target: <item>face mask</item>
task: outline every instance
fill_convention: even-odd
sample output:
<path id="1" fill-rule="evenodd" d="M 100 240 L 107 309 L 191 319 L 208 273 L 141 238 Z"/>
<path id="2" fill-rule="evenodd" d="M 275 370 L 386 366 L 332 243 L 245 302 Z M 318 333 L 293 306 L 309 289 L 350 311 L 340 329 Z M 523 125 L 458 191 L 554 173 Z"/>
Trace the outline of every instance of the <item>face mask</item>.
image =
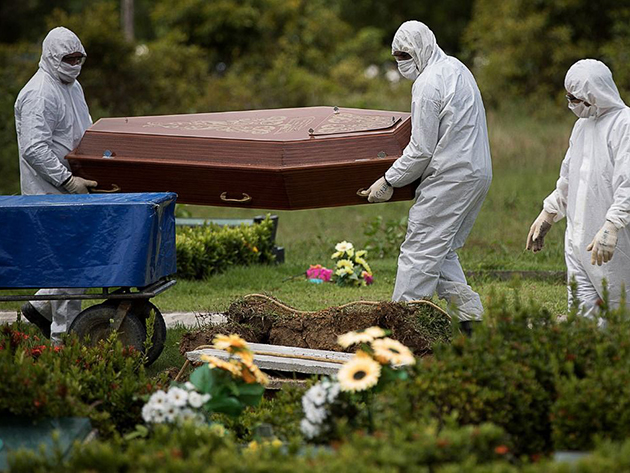
<path id="1" fill-rule="evenodd" d="M 66 63 L 62 61 L 59 66 L 58 69 L 59 78 L 66 83 L 70 83 L 74 82 L 79 75 L 81 71 L 81 65 L 71 65 Z"/>
<path id="2" fill-rule="evenodd" d="M 597 111 L 595 106 L 586 106 L 583 102 L 575 103 L 568 103 L 568 107 L 577 117 L 582 118 L 587 118 L 595 116 Z"/>
<path id="3" fill-rule="evenodd" d="M 407 79 L 411 80 L 415 80 L 419 76 L 419 72 L 413 58 L 407 60 L 397 61 L 398 69 L 401 75 Z"/>

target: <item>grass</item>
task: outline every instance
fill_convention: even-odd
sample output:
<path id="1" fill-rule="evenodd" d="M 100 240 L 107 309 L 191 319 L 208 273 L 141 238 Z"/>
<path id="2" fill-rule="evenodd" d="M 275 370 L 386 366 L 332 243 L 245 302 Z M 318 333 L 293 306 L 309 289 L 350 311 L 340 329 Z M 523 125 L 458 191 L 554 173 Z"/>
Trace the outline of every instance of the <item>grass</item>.
<path id="1" fill-rule="evenodd" d="M 341 240 L 352 241 L 359 249 L 366 244 L 365 226 L 380 215 L 386 222 L 405 218 L 412 201 L 313 210 L 270 212 L 279 216 L 279 227 L 276 242 L 286 248 L 286 262 L 281 265 L 230 268 L 227 272 L 204 281 L 179 281 L 177 285 L 156 298 L 153 302 L 164 312 L 176 311 L 217 312 L 225 310 L 232 301 L 246 294 L 264 292 L 302 310 L 315 310 L 356 300 L 390 300 L 396 273 L 396 258 L 368 259 L 375 273 L 376 283 L 368 288 L 340 288 L 330 284 L 314 285 L 300 276 L 310 264 L 329 264 L 334 245 Z M 564 113 L 558 119 L 527 116 L 517 111 L 488 113 L 489 129 L 493 159 L 494 179 L 486 201 L 466 245 L 459 253 L 465 270 L 564 270 L 563 241 L 564 223 L 556 225 L 548 235 L 544 251 L 535 255 L 523 249 L 530 225 L 540 211 L 543 198 L 553 190 L 573 122 L 569 113 Z M 470 282 L 486 302 L 491 298 L 506 297 L 513 299 L 517 291 L 523 300 L 535 300 L 557 315 L 566 310 L 566 290 L 564 284 L 529 280 L 505 282 L 479 278 Z M 219 207 L 181 206 L 194 217 L 235 218 L 250 218 L 268 211 Z M 178 366 L 182 360 L 175 348 L 183 329 L 169 330 L 167 348 L 155 367 Z M 0 303 L 0 310 L 16 310 L 20 305 L 16 303 Z"/>

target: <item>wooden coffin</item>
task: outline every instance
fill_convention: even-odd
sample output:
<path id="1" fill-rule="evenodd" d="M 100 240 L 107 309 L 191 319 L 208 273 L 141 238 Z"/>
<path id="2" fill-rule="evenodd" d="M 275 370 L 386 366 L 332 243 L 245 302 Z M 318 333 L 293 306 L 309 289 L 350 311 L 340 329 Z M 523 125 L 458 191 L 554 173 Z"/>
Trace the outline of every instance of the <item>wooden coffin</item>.
<path id="1" fill-rule="evenodd" d="M 410 117 L 408 113 L 329 107 L 305 108 L 158 116 L 100 119 L 88 130 L 77 148 L 67 156 L 74 174 L 99 182 L 99 188 L 106 189 L 116 186 L 123 192 L 177 192 L 179 203 L 284 210 L 292 210 L 362 204 L 367 202 L 366 197 L 358 195 L 358 191 L 366 189 L 392 165 L 410 140 Z M 415 184 L 395 191 L 393 200 L 414 199 Z"/>

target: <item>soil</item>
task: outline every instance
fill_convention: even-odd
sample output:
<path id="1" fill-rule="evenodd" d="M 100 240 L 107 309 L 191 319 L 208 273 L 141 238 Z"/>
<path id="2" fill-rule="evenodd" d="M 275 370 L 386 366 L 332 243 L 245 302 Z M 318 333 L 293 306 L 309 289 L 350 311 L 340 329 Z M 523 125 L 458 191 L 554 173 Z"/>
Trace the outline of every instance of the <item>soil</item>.
<path id="1" fill-rule="evenodd" d="M 317 312 L 302 312 L 291 308 L 276 299 L 269 297 L 250 297 L 234 302 L 226 312 L 227 323 L 205 326 L 198 330 L 184 334 L 180 344 L 181 354 L 193 350 L 202 345 L 211 345 L 214 337 L 218 334 L 237 334 L 250 342 L 325 350 L 354 352 L 355 346 L 345 350 L 336 344 L 337 336 L 347 332 L 361 330 L 373 326 L 378 326 L 389 331 L 391 337 L 406 345 L 418 356 L 429 354 L 434 343 L 448 341 L 451 335 L 450 319 L 440 310 L 429 305 L 385 302 L 375 304 L 358 302 L 339 307 L 331 307 Z"/>

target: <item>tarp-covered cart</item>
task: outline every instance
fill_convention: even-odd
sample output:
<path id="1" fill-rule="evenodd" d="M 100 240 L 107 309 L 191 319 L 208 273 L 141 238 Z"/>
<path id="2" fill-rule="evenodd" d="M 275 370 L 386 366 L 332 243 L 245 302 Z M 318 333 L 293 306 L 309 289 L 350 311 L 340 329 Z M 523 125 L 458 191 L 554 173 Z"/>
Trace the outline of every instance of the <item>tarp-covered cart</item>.
<path id="1" fill-rule="evenodd" d="M 175 204 L 177 195 L 173 193 L 139 193 L 135 194 L 16 196 L 0 196 L 0 301 L 52 300 L 57 299 L 106 300 L 82 311 L 69 328 L 83 338 L 89 336 L 92 343 L 117 329 L 124 344 L 143 350 L 147 332 L 146 321 L 154 317 L 152 345 L 146 355 L 149 363 L 155 360 L 163 350 L 166 328 L 162 315 L 149 300 L 175 284 L 176 261 L 175 240 Z M 100 292 L 74 295 L 50 295 L 16 294 L 15 290 L 29 288 L 100 288 Z"/>

